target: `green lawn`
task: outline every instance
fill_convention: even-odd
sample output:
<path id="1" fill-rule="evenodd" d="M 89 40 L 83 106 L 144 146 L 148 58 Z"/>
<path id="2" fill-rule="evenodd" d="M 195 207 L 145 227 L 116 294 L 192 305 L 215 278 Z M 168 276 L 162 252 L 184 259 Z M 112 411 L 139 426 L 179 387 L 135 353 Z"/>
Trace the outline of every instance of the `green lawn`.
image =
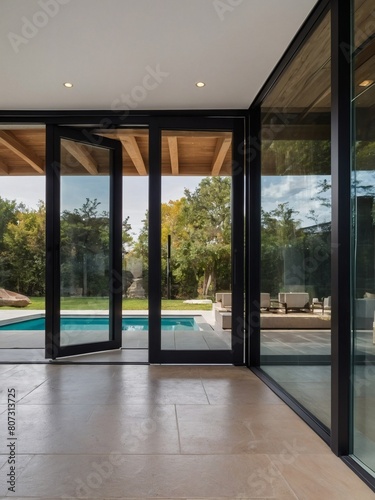
<path id="1" fill-rule="evenodd" d="M 108 309 L 108 298 L 95 298 L 71 297 L 69 298 L 64 298 L 61 303 L 61 308 L 65 310 L 104 310 Z M 162 310 L 211 310 L 211 304 L 184 304 L 182 300 L 162 300 Z M 122 306 L 123 310 L 148 310 L 148 299 L 123 299 Z M 45 301 L 44 297 L 29 297 L 32 303 L 28 306 L 24 308 L 20 308 L 20 310 L 45 310 Z M 1 307 L 0 310 L 10 309 L 17 309 L 10 307 Z"/>

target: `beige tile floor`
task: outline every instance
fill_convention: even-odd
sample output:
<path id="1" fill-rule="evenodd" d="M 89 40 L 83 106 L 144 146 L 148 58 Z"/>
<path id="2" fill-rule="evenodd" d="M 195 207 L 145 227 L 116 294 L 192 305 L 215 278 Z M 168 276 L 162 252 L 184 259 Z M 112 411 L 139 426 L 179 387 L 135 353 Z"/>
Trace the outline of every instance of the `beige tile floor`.
<path id="1" fill-rule="evenodd" d="M 375 496 L 283 402 L 246 368 L 225 366 L 196 367 L 186 366 L 50 365 L 0 365 L 0 497 L 51 499 L 65 498 L 134 499 L 254 499 L 371 499 Z M 8 386 L 17 390 L 17 466 L 16 493 L 7 492 L 6 475 L 9 471 L 6 450 L 7 436 L 6 403 Z"/>

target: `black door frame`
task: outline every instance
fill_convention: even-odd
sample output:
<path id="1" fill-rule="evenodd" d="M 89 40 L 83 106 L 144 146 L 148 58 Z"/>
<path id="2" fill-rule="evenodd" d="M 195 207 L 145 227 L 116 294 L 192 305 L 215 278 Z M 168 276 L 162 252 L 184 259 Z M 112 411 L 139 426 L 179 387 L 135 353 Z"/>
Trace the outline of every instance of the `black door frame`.
<path id="1" fill-rule="evenodd" d="M 49 125 L 46 132 L 46 140 L 47 144 L 46 153 L 46 309 L 45 358 L 54 358 L 115 349 L 121 348 L 122 336 L 122 236 L 121 232 L 122 222 L 122 142 L 86 133 L 79 129 Z M 109 324 L 110 340 L 101 342 L 64 346 L 60 345 L 60 210 L 61 166 L 60 162 L 61 142 L 62 138 L 86 144 L 105 148 L 111 151 L 110 172 L 110 232 L 109 267 L 110 273 L 109 292 Z"/>
<path id="2" fill-rule="evenodd" d="M 173 117 L 150 118 L 149 139 L 149 282 L 159 284 L 149 288 L 149 363 L 187 363 L 191 364 L 208 363 L 225 363 L 239 365 L 244 364 L 244 212 L 244 166 L 245 150 L 244 145 L 245 123 L 244 118 L 228 118 L 182 117 Z M 201 351 L 197 350 L 161 350 L 161 343 L 161 194 L 161 148 L 162 130 L 188 130 L 195 131 L 214 130 L 229 131 L 233 132 L 232 155 L 232 286 L 232 349 L 227 351 L 221 350 Z"/>

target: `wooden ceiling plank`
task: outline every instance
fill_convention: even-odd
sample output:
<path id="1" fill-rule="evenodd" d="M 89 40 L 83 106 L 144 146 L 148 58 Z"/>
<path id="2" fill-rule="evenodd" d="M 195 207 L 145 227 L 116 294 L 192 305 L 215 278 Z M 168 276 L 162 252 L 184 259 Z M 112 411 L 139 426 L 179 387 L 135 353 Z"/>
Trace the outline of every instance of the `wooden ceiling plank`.
<path id="1" fill-rule="evenodd" d="M 34 170 L 41 174 L 45 173 L 44 172 L 44 168 L 43 161 L 31 150 L 25 146 L 14 137 L 10 132 L 0 131 L 0 143 L 1 143 L 30 165 Z"/>
<path id="2" fill-rule="evenodd" d="M 134 136 L 128 136 L 121 139 L 123 146 L 128 154 L 134 165 L 139 175 L 144 176 L 148 175 L 148 173 L 141 153 L 137 142 Z"/>
<path id="3" fill-rule="evenodd" d="M 168 141 L 170 157 L 171 161 L 171 167 L 172 175 L 179 175 L 179 165 L 178 144 L 178 140 L 176 136 L 174 137 L 168 137 Z"/>
<path id="4" fill-rule="evenodd" d="M 9 175 L 9 168 L 0 158 L 0 174 L 7 175 Z"/>
<path id="5" fill-rule="evenodd" d="M 192 140 L 197 139 L 207 139 L 212 138 L 210 139 L 221 137 L 229 138 L 232 136 L 232 132 L 228 131 L 201 131 L 179 130 L 162 130 L 162 138 L 169 137 L 175 137 L 179 138 L 180 137 L 192 139 Z"/>
<path id="6" fill-rule="evenodd" d="M 118 129 L 112 129 L 108 130 L 102 129 L 94 130 L 94 134 L 114 139 L 122 140 L 123 139 L 130 136 L 139 137 L 148 137 L 149 133 L 148 128 L 142 128 L 138 129 L 134 128 L 120 128 Z"/>
<path id="7" fill-rule="evenodd" d="M 86 147 L 82 144 L 68 140 L 64 140 L 66 141 L 62 141 L 62 145 L 91 175 L 98 175 L 98 165 L 89 152 Z"/>
<path id="8" fill-rule="evenodd" d="M 224 162 L 225 157 L 230 147 L 231 143 L 231 138 L 221 137 L 217 139 L 216 148 L 211 168 L 211 175 L 214 176 L 220 175 L 220 172 Z"/>

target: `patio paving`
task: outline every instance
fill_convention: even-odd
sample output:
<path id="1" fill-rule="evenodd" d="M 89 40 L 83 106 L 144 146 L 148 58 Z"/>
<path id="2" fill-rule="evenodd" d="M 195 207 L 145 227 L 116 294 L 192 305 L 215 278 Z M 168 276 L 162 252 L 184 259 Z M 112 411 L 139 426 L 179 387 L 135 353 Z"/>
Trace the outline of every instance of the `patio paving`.
<path id="1" fill-rule="evenodd" d="M 216 330 L 211 311 L 181 310 L 171 311 L 162 311 L 162 316 L 193 316 L 200 327 L 200 331 L 179 330 L 162 332 L 162 349 L 171 350 L 230 350 L 230 331 Z M 46 362 L 44 355 L 45 332 L 41 330 L 2 330 L 0 334 L 0 362 Z M 148 362 L 148 330 L 124 330 L 122 336 L 122 350 L 91 354 L 85 357 L 81 356 L 70 357 L 69 360 L 83 360 L 97 362 L 141 362 Z M 0 312 L 0 325 L 11 320 L 40 318 L 44 316 L 44 311 L 34 311 L 6 310 Z M 108 311 L 98 310 L 71 310 L 62 312 L 63 316 L 79 315 L 102 316 L 108 315 Z M 68 337 L 63 340 L 63 344 L 74 343 L 74 337 L 81 336 L 82 331 L 69 331 Z M 90 341 L 103 340 L 103 332 L 93 331 L 84 331 L 90 335 Z M 143 316 L 148 313 L 144 311 L 132 310 L 134 311 L 123 311 L 123 316 Z"/>

